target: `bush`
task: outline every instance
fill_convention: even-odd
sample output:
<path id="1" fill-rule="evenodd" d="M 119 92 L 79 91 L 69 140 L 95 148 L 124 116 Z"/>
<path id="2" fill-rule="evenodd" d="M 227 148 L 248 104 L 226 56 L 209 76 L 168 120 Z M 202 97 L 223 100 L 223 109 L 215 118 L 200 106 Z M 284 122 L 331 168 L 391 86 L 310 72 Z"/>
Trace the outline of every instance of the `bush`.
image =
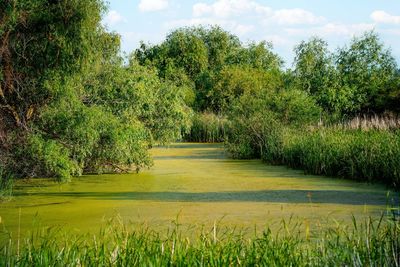
<path id="1" fill-rule="evenodd" d="M 266 161 L 280 163 L 282 159 L 284 137 L 287 126 L 299 127 L 317 121 L 319 117 L 320 111 L 312 98 L 308 97 L 306 93 L 295 90 L 286 90 L 273 92 L 270 89 L 262 91 L 257 95 L 247 94 L 243 95 L 235 104 L 231 109 L 229 118 L 232 126 L 227 139 L 226 148 L 233 158 L 261 158 Z"/>

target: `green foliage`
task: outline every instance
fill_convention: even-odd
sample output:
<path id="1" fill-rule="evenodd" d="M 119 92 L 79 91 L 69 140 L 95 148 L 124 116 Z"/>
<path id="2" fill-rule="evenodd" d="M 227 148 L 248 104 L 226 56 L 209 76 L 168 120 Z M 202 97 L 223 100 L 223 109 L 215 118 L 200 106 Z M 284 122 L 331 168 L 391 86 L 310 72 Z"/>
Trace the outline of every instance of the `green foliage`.
<path id="1" fill-rule="evenodd" d="M 1 150 L 0 162 L 6 170 L 12 172 L 18 177 L 56 177 L 62 180 L 68 180 L 71 175 L 79 175 L 84 172 L 127 171 L 133 168 L 138 169 L 152 165 L 148 150 L 154 142 L 167 143 L 181 138 L 181 134 L 189 130 L 191 113 L 185 102 L 193 101 L 194 96 L 190 96 L 190 84 L 185 75 L 177 76 L 177 82 L 162 82 L 152 68 L 139 66 L 133 62 L 128 66 L 123 65 L 123 59 L 119 55 L 119 36 L 113 33 L 107 33 L 100 23 L 101 16 L 105 9 L 101 0 L 52 2 L 44 1 L 20 1 L 8 0 L 0 5 L 5 16 L 1 26 L 0 33 L 4 41 L 4 48 L 0 52 L 4 62 L 1 69 L 0 100 L 0 146 Z M 178 45 L 185 45 L 186 38 Z"/>
<path id="2" fill-rule="evenodd" d="M 333 55 L 328 50 L 328 44 L 322 39 L 314 37 L 307 42 L 304 41 L 295 47 L 295 52 L 296 54 L 294 62 L 295 66 L 294 71 L 294 86 L 306 92 L 314 97 L 319 105 L 327 112 L 334 115 L 340 115 L 344 112 L 353 108 L 351 101 L 353 92 L 348 87 L 340 86 L 339 81 L 340 78 L 335 68 Z"/>
<path id="3" fill-rule="evenodd" d="M 299 126 L 317 121 L 320 114 L 320 110 L 313 99 L 305 93 L 301 91 L 293 90 L 272 92 L 269 90 L 265 90 L 255 95 L 249 94 L 243 95 L 236 103 L 233 107 L 229 117 L 234 128 L 230 130 L 226 145 L 228 151 L 234 158 L 247 158 L 260 157 L 265 160 L 273 162 L 279 162 L 282 156 L 282 130 L 285 125 Z"/>
<path id="4" fill-rule="evenodd" d="M 162 234 L 145 228 L 133 229 L 128 225 L 118 224 L 111 225 L 101 230 L 100 234 L 87 236 L 80 235 L 76 236 L 52 229 L 38 231 L 24 241 L 25 246 L 19 250 L 11 240 L 1 247 L 0 265 L 9 266 L 19 265 L 24 266 L 68 266 L 72 265 L 127 266 L 281 266 L 397 266 L 399 262 L 399 249 L 400 244 L 399 233 L 400 226 L 398 220 L 392 221 L 382 217 L 381 220 L 366 220 L 360 223 L 355 221 L 353 226 L 344 226 L 339 224 L 335 227 L 329 227 L 319 230 L 312 231 L 310 235 L 304 233 L 304 225 L 282 222 L 279 231 L 273 232 L 268 226 L 261 234 L 251 235 L 242 230 L 234 230 L 214 225 L 211 231 L 189 232 L 191 239 L 184 234 L 179 227 L 174 227 L 168 234 Z"/>
<path id="5" fill-rule="evenodd" d="M 272 44 L 265 42 L 256 43 L 252 42 L 246 46 L 241 43 L 237 37 L 216 26 L 207 28 L 199 27 L 180 28 L 169 34 L 164 42 L 159 45 L 151 46 L 142 43 L 141 47 L 135 51 L 133 58 L 142 65 L 155 66 L 160 77 L 179 85 L 184 84 L 188 95 L 192 96 L 194 92 L 195 100 L 192 106 L 199 111 L 213 111 L 219 113 L 225 110 L 230 105 L 229 101 L 242 93 L 244 89 L 249 90 L 254 85 L 250 90 L 257 90 L 261 85 L 272 81 L 264 77 L 270 75 L 263 72 L 278 72 L 282 64 L 282 60 L 272 51 Z M 229 76 L 235 76 L 234 81 L 229 81 Z M 230 82 L 227 89 L 224 82 Z M 234 85 L 239 82 L 243 84 Z M 236 91 L 234 87 L 238 87 Z"/>
<path id="6" fill-rule="evenodd" d="M 161 77 L 165 77 L 166 73 L 169 68 L 183 68 L 186 74 L 193 79 L 196 76 L 207 68 L 208 64 L 208 59 L 207 48 L 198 31 L 196 28 L 181 28 L 170 33 L 162 44 L 157 46 L 149 47 L 142 43 L 141 48 L 135 51 L 135 58 L 142 64 L 150 64 L 155 66 L 159 69 Z"/>
<path id="7" fill-rule="evenodd" d="M 29 135 L 24 143 L 17 146 L 13 156 L 14 160 L 13 172 L 20 177 L 36 177 L 40 176 L 45 177 L 53 177 L 64 181 L 69 180 L 71 174 L 78 174 L 79 169 L 73 160 L 70 159 L 68 150 L 57 141 L 44 139 L 41 135 Z"/>
<path id="8" fill-rule="evenodd" d="M 223 142 L 230 128 L 229 122 L 226 117 L 205 112 L 206 113 L 196 113 L 192 120 L 192 126 L 190 132 L 183 138 L 187 141 L 194 142 L 206 142 L 210 143 L 219 142 Z"/>
<path id="9" fill-rule="evenodd" d="M 283 63 L 282 59 L 279 56 L 272 52 L 273 46 L 270 42 L 261 41 L 260 43 L 250 42 L 247 46 L 243 46 L 238 49 L 232 51 L 227 61 L 229 64 L 240 65 L 245 65 L 254 68 L 266 71 L 271 70 L 279 70 Z"/>
<path id="10" fill-rule="evenodd" d="M 224 67 L 215 78 L 213 82 L 213 86 L 207 93 L 207 108 L 219 113 L 228 111 L 233 101 L 239 98 L 243 95 L 255 95 L 262 90 L 270 90 L 272 92 L 278 88 L 283 88 L 280 74 L 276 72 L 267 72 L 259 69 L 251 68 L 247 66 L 233 66 Z"/>
<path id="11" fill-rule="evenodd" d="M 114 116 L 103 108 L 94 106 L 88 107 L 78 102 L 64 101 L 60 103 L 56 103 L 41 114 L 40 120 L 38 126 L 45 137 L 50 140 L 53 139 L 68 149 L 68 156 L 78 167 L 77 172 L 70 172 L 73 174 L 80 174 L 85 171 L 96 172 L 100 172 L 108 170 L 122 170 L 133 165 L 138 169 L 151 165 L 151 161 L 147 152 L 150 142 L 149 133 L 140 122 L 132 120 L 130 121 L 123 121 Z"/>
<path id="12" fill-rule="evenodd" d="M 387 184 L 395 187 L 399 187 L 400 177 L 400 164 L 398 160 L 400 156 L 400 135 L 398 131 L 396 132 L 372 130 L 368 131 L 352 130 L 343 130 L 335 128 L 322 128 L 314 131 L 296 132 L 286 136 L 287 139 L 283 147 L 284 155 L 283 163 L 295 168 L 302 168 L 308 173 L 323 175 L 336 176 L 348 178 L 356 180 L 372 182 L 375 181 Z"/>
<path id="13" fill-rule="evenodd" d="M 313 38 L 306 42 L 301 42 L 295 49 L 294 86 L 309 93 L 316 99 L 318 104 L 331 116 L 338 118 L 345 116 L 351 116 L 361 113 L 378 113 L 388 110 L 397 110 L 398 103 L 398 96 L 399 76 L 396 63 L 389 49 L 385 48 L 375 32 L 367 32 L 360 37 L 353 39 L 349 46 L 338 49 L 337 53 L 333 54 L 329 52 L 327 43 L 320 38 Z"/>
<path id="14" fill-rule="evenodd" d="M 104 6 L 101 2 L 96 0 L 84 1 L 75 0 L 71 1 L 52 2 L 40 0 L 34 1 L 25 1 L 7 0 L 1 2 L 0 11 L 3 16 L 0 31 L 3 46 L 0 56 L 3 60 L 1 71 L 3 77 L 0 86 L 0 111 L 5 123 L 12 128 L 26 128 L 29 121 L 34 118 L 39 108 L 49 102 L 54 95 L 51 87 L 46 86 L 47 81 L 55 76 L 65 77 L 75 73 L 79 73 L 86 66 L 92 42 L 96 39 Z"/>
<path id="15" fill-rule="evenodd" d="M 353 39 L 349 47 L 345 47 L 339 50 L 336 58 L 340 81 L 347 87 L 354 91 L 353 95 L 351 99 L 353 105 L 352 112 L 378 112 L 384 110 L 388 94 L 388 89 L 393 89 L 391 85 L 396 77 L 397 65 L 389 49 L 386 49 L 376 33 L 372 32 L 366 32 L 363 36 Z"/>
<path id="16" fill-rule="evenodd" d="M 136 117 L 149 131 L 151 140 L 163 144 L 180 139 L 182 132 L 186 132 L 190 127 L 190 119 L 191 113 L 185 102 L 188 96 L 185 90 L 171 82 L 161 82 L 153 68 L 140 66 L 131 61 L 131 65 L 127 67 L 115 66 L 113 65 L 99 72 L 96 77 L 89 79 L 85 85 L 87 94 L 87 104 L 94 106 L 102 106 L 108 111 L 127 123 Z"/>

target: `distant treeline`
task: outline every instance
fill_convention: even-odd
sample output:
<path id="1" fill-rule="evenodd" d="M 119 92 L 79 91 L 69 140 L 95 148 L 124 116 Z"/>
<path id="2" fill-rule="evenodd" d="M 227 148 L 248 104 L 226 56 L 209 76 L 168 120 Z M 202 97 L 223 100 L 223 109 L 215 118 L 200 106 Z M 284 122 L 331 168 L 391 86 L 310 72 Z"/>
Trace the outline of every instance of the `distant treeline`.
<path id="1" fill-rule="evenodd" d="M 284 69 L 282 60 L 273 50 L 272 44 L 266 41 L 243 43 L 234 35 L 217 26 L 179 28 L 171 32 L 162 43 L 155 45 L 141 43 L 140 47 L 126 58 L 121 56 L 119 35 L 107 31 L 101 24 L 101 18 L 107 9 L 102 0 L 52 2 L 47 1 L 5 0 L 0 3 L 0 37 L 0 172 L 3 177 L 54 177 L 64 179 L 87 172 L 126 171 L 151 166 L 152 162 L 147 150 L 154 144 L 162 144 L 183 139 L 195 141 L 226 142 L 227 149 L 233 157 L 244 158 L 258 157 L 276 163 L 284 163 L 303 168 L 314 173 L 348 176 L 341 168 L 350 166 L 347 159 L 333 168 L 337 171 L 317 171 L 302 164 L 289 162 L 284 151 L 293 138 L 284 139 L 288 134 L 311 136 L 322 129 L 316 125 L 335 125 L 361 115 L 389 114 L 394 118 L 400 110 L 400 72 L 390 50 L 384 46 L 375 32 L 368 32 L 352 40 L 350 44 L 330 53 L 326 41 L 315 37 L 296 46 L 294 63 L 292 69 Z M 396 180 L 400 171 L 396 164 L 390 167 L 396 175 L 384 174 Z M 389 129 L 385 134 L 399 137 L 395 129 Z M 394 149 L 384 157 L 400 157 Z M 380 171 L 376 171 L 370 180 L 379 180 Z M 356 171 L 356 177 L 371 177 Z M 300 142 L 309 142 L 315 137 L 305 138 Z M 385 138 L 373 138 L 384 143 Z M 339 131 L 328 129 L 334 134 Z M 298 156 L 300 162 L 305 157 Z"/>
<path id="2" fill-rule="evenodd" d="M 262 93 L 279 97 L 283 94 L 290 95 L 294 99 L 305 97 L 312 103 L 310 109 L 320 109 L 320 115 L 333 120 L 365 113 L 373 114 L 388 111 L 398 112 L 400 108 L 400 71 L 390 50 L 384 46 L 375 32 L 367 32 L 353 39 L 349 45 L 339 48 L 333 53 L 328 50 L 328 44 L 317 36 L 302 42 L 294 48 L 295 57 L 292 69 L 282 69 L 283 61 L 273 50 L 272 43 L 263 41 L 244 44 L 235 36 L 217 26 L 209 27 L 193 27 L 177 29 L 168 35 L 160 45 L 150 45 L 142 43 L 140 48 L 135 51 L 134 57 L 141 65 L 155 67 L 160 78 L 185 86 L 187 104 L 198 112 L 211 111 L 217 113 L 228 113 L 241 96 L 255 96 Z"/>
<path id="3" fill-rule="evenodd" d="M 367 32 L 358 37 L 354 37 L 348 45 L 330 52 L 325 41 L 317 37 L 302 42 L 294 48 L 295 56 L 292 69 L 284 69 L 282 60 L 273 50 L 272 44 L 267 42 L 255 42 L 244 44 L 235 36 L 217 26 L 181 28 L 171 32 L 161 44 L 155 45 L 142 44 L 135 52 L 133 57 L 140 65 L 156 68 L 160 79 L 184 86 L 185 102 L 196 112 L 190 134 L 185 135 L 186 140 L 209 142 L 224 141 L 228 152 L 235 158 L 260 158 L 270 163 L 283 164 L 303 169 L 308 173 L 345 177 L 363 181 L 380 181 L 398 188 L 400 180 L 400 137 L 398 113 L 400 109 L 400 72 L 390 49 L 386 48 L 375 32 Z M 358 127 L 346 127 L 360 117 Z"/>

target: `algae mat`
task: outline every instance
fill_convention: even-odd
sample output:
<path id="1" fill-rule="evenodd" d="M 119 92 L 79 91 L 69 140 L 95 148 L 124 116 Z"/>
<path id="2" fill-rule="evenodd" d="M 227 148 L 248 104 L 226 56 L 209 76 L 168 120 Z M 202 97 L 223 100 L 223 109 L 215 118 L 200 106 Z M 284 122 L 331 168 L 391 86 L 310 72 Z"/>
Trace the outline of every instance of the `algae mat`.
<path id="1" fill-rule="evenodd" d="M 266 225 L 279 225 L 279 221 L 291 218 L 312 225 L 322 225 L 331 218 L 339 222 L 350 222 L 352 216 L 359 217 L 380 216 L 385 210 L 392 197 L 384 186 L 353 182 L 347 180 L 316 176 L 304 175 L 302 171 L 289 169 L 283 166 L 269 166 L 257 160 L 231 160 L 225 156 L 222 144 L 208 144 L 178 143 L 169 147 L 155 148 L 151 151 L 154 157 L 154 167 L 137 174 L 94 175 L 75 178 L 70 183 L 60 184 L 43 179 L 18 182 L 15 191 L 15 196 L 10 202 L 0 203 L 1 229 L 3 238 L 15 237 L 19 230 L 23 235 L 42 227 L 62 227 L 76 233 L 84 233 L 98 230 L 108 219 L 117 217 L 123 221 L 156 229 L 167 229 L 174 222 L 190 227 L 213 225 L 216 221 L 221 225 L 250 228 L 256 226 L 260 229 Z"/>

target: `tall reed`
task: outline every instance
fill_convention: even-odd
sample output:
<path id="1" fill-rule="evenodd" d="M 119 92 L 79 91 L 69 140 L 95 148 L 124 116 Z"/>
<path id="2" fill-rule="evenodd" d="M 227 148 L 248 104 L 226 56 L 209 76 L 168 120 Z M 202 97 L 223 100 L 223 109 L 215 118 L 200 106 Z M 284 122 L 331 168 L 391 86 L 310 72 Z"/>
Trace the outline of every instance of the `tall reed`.
<path id="1" fill-rule="evenodd" d="M 211 143 L 218 142 L 223 142 L 229 127 L 227 118 L 221 115 L 217 115 L 213 113 L 207 112 L 202 113 L 196 113 L 193 117 L 192 125 L 190 133 L 186 135 L 184 139 L 191 142 L 207 142 Z"/>
<path id="2" fill-rule="evenodd" d="M 63 231 L 47 230 L 41 231 L 24 240 L 22 248 L 17 255 L 15 245 L 11 241 L 3 246 L 0 251 L 0 266 L 7 266 L 243 266 L 398 266 L 400 262 L 400 240 L 399 235 L 400 225 L 398 220 L 393 221 L 381 218 L 381 220 L 367 220 L 361 223 L 354 222 L 353 226 L 343 226 L 339 224 L 335 227 L 308 233 L 303 231 L 304 225 L 298 224 L 292 225 L 282 221 L 281 230 L 274 233 L 267 227 L 262 234 L 249 236 L 238 230 L 233 230 L 214 225 L 210 231 L 203 231 L 190 238 L 177 227 L 164 235 L 146 228 L 130 229 L 129 225 L 111 225 L 105 228 L 97 235 L 88 235 L 72 236 Z"/>
<path id="3" fill-rule="evenodd" d="M 283 143 L 283 163 L 291 167 L 304 169 L 308 173 L 320 175 L 338 176 L 367 182 L 378 181 L 399 188 L 400 184 L 400 131 L 371 130 L 367 131 L 330 128 L 321 128 L 311 131 L 300 131 L 287 135 Z"/>
<path id="4" fill-rule="evenodd" d="M 346 129 L 351 130 L 355 130 L 357 129 L 365 131 L 370 130 L 393 130 L 400 129 L 400 118 L 398 115 L 391 113 L 379 115 L 362 115 L 354 117 L 350 120 L 344 121 L 340 123 L 335 125 L 335 128 Z"/>

